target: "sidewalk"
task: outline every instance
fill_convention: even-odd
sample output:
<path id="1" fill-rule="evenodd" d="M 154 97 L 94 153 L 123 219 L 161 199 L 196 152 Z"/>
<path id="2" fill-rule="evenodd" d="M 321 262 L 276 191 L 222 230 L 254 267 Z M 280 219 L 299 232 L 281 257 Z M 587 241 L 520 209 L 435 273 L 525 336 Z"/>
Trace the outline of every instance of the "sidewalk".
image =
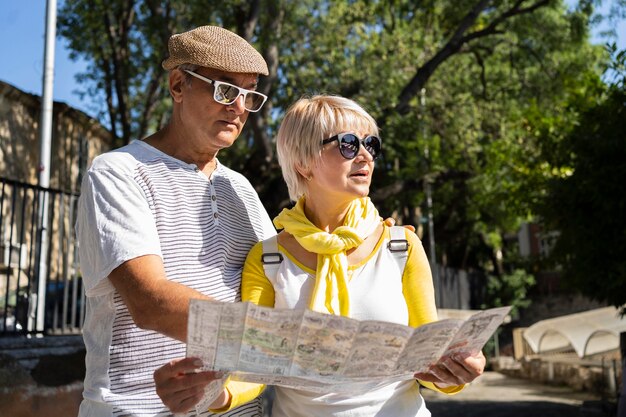
<path id="1" fill-rule="evenodd" d="M 422 388 L 422 394 L 433 417 L 494 417 L 498 416 L 515 417 L 539 416 L 562 417 L 605 417 L 612 416 L 616 413 L 603 409 L 601 399 L 595 395 L 587 393 L 576 392 L 567 387 L 552 386 L 533 383 L 532 381 L 514 378 L 494 372 L 487 372 L 461 392 L 453 396 L 447 396 Z"/>

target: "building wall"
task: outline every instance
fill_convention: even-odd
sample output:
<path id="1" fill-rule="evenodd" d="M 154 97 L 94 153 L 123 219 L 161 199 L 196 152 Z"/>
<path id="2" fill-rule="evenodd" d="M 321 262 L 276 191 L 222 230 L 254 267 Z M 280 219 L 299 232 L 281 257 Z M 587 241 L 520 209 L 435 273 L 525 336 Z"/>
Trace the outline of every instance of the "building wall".
<path id="1" fill-rule="evenodd" d="M 60 102 L 55 102 L 53 106 L 53 129 L 51 143 L 50 187 L 69 192 L 79 192 L 80 180 L 85 169 L 94 157 L 112 148 L 114 136 L 97 121 L 80 111 Z M 26 93 L 0 80 L 0 176 L 32 184 L 37 184 L 40 158 L 39 129 L 41 110 L 41 101 L 39 96 Z"/>
<path id="2" fill-rule="evenodd" d="M 0 330 L 17 330 L 18 321 L 24 330 L 24 316 L 29 306 L 36 304 L 33 296 L 36 283 L 35 271 L 38 265 L 36 261 L 38 230 L 36 226 L 39 213 L 39 202 L 47 201 L 49 246 L 46 252 L 48 285 L 54 290 L 70 288 L 69 282 L 82 293 L 77 265 L 76 248 L 73 230 L 77 198 L 83 174 L 95 156 L 111 149 L 113 144 L 113 135 L 95 120 L 84 113 L 60 102 L 54 102 L 51 139 L 50 182 L 49 188 L 56 191 L 46 194 L 47 200 L 42 199 L 43 193 L 37 188 L 40 162 L 40 131 L 41 101 L 39 96 L 26 93 L 0 80 L 0 278 Z"/>
<path id="3" fill-rule="evenodd" d="M 26 93 L 0 80 L 0 178 L 13 180 L 32 185 L 38 185 L 40 158 L 40 131 L 41 101 L 39 96 Z M 60 102 L 55 102 L 53 106 L 50 171 L 50 188 L 78 195 L 83 173 L 96 155 L 111 149 L 113 142 L 112 134 L 93 119 L 84 113 Z M 20 251 L 29 258 L 32 245 L 32 211 L 36 206 L 37 193 L 35 189 L 26 190 L 17 186 L 10 186 L 3 184 L 0 194 L 1 204 L 0 244 L 4 254 L 9 245 L 14 245 L 12 256 L 16 258 Z M 49 233 L 66 236 L 73 226 L 72 211 L 75 198 L 57 194 L 54 201 L 50 201 L 50 212 L 52 219 Z M 51 253 L 63 251 L 67 244 L 61 240 L 52 242 Z M 3 258 L 1 264 L 8 265 L 7 260 Z M 20 266 L 24 266 L 25 261 L 22 257 Z"/>
<path id="4" fill-rule="evenodd" d="M 41 101 L 39 96 L 26 93 L 0 80 L 0 178 L 7 181 L 0 182 L 0 247 L 2 254 L 0 265 L 0 378 L 0 415 L 13 416 L 76 415 L 81 398 L 84 369 L 84 347 L 80 333 L 73 336 L 49 336 L 41 338 L 27 338 L 10 332 L 23 322 L 20 318 L 28 308 L 15 299 L 21 297 L 31 302 L 33 278 L 32 254 L 36 234 L 31 232 L 38 198 L 38 169 L 40 156 L 39 133 Z M 112 148 L 113 136 L 95 120 L 84 113 L 58 101 L 53 104 L 53 128 L 51 142 L 50 188 L 63 192 L 50 194 L 49 230 L 50 242 L 48 282 L 78 283 L 73 233 L 73 213 L 83 174 L 95 156 Z M 4 253 L 6 246 L 24 248 L 21 261 L 12 265 Z M 5 306 L 5 293 L 11 296 Z M 17 256 L 19 251 L 11 251 L 12 258 Z"/>

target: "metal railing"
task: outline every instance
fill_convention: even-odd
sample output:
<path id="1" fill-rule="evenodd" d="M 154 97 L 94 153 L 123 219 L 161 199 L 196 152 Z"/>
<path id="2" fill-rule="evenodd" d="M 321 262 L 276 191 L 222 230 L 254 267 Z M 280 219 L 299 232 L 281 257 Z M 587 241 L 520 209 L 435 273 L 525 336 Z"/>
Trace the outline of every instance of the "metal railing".
<path id="1" fill-rule="evenodd" d="M 32 334 L 71 334 L 80 333 L 84 319 L 85 304 L 81 278 L 78 266 L 77 243 L 74 231 L 74 225 L 78 194 L 36 186 L 0 177 L 0 336 Z M 42 233 L 42 225 L 48 225 L 46 233 Z M 40 271 L 45 271 L 46 276 L 39 279 Z M 42 216 L 47 216 L 47 222 L 42 222 Z M 47 237 L 42 243 L 42 235 Z"/>
<path id="2" fill-rule="evenodd" d="M 474 309 L 478 309 L 482 302 L 482 295 L 484 291 L 484 286 L 485 278 L 479 273 L 466 271 L 447 267 L 437 264 L 433 269 L 437 269 L 437 278 L 434 282 L 436 302 L 438 308 L 467 310 Z"/>

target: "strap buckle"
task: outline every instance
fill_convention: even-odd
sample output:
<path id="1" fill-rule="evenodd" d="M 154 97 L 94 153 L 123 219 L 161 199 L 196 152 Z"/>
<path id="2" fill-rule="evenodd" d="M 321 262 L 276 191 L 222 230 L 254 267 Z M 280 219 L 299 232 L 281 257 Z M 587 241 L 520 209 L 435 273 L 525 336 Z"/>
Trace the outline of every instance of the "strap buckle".
<path id="1" fill-rule="evenodd" d="M 262 259 L 261 259 L 263 264 L 279 264 L 283 261 L 283 257 L 281 253 L 263 253 L 262 255 Z"/>
<path id="2" fill-rule="evenodd" d="M 390 252 L 404 252 L 408 251 L 409 245 L 408 241 L 405 239 L 393 239 L 388 242 L 388 248 Z"/>

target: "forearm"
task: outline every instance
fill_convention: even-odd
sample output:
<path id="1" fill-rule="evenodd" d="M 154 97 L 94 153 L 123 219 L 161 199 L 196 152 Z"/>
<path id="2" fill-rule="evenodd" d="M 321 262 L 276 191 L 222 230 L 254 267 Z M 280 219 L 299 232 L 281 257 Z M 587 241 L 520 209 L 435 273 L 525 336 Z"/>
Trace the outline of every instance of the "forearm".
<path id="1" fill-rule="evenodd" d="M 164 269 L 161 260 L 158 256 L 149 255 L 127 261 L 111 272 L 109 278 L 126 305 L 136 325 L 143 329 L 152 330 L 181 341 L 185 342 L 187 337 L 187 324 L 189 300 L 195 298 L 206 299 L 210 298 L 193 289 L 178 283 L 170 281 L 166 278 Z"/>
<path id="2" fill-rule="evenodd" d="M 146 295 L 143 299 L 141 306 L 137 307 L 133 318 L 139 327 L 148 330 L 152 330 L 183 342 L 187 341 L 187 328 L 189 305 L 190 299 L 212 299 L 199 292 L 183 285 L 165 280 L 160 287 L 158 291 Z"/>

